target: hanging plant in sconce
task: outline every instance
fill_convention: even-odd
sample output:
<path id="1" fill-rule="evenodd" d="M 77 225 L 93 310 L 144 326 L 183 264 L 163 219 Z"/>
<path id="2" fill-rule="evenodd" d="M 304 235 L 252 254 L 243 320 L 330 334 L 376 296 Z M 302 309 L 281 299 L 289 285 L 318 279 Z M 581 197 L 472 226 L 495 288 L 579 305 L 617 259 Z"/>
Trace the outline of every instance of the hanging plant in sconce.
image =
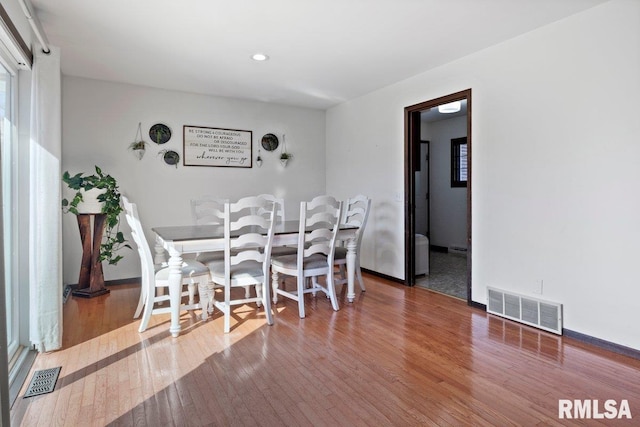
<path id="1" fill-rule="evenodd" d="M 177 168 L 180 161 L 180 156 L 176 151 L 167 149 L 165 150 L 161 150 L 158 154 L 158 156 L 162 156 L 162 159 L 167 165 L 174 166 Z"/>
<path id="2" fill-rule="evenodd" d="M 161 123 L 158 123 L 150 127 L 149 134 L 152 141 L 159 145 L 164 144 L 170 139 L 172 134 L 170 129 L 168 126 Z"/>
<path id="3" fill-rule="evenodd" d="M 286 167 L 286 166 L 288 162 L 292 157 L 292 154 L 286 152 L 282 152 L 280 156 L 280 161 L 282 165 Z"/>
<path id="4" fill-rule="evenodd" d="M 256 165 L 259 167 L 261 167 L 263 161 L 260 154 L 260 148 L 258 151 L 258 154 L 256 158 Z"/>
<path id="5" fill-rule="evenodd" d="M 286 143 L 285 136 L 283 133 L 282 142 L 282 150 L 280 156 L 280 161 L 284 168 L 286 166 L 288 162 L 293 156 L 292 154 L 287 152 L 286 147 Z"/>
<path id="6" fill-rule="evenodd" d="M 141 128 L 141 123 L 139 123 L 136 135 L 134 141 L 129 146 L 129 148 L 134 154 L 138 160 L 142 159 L 146 151 L 146 142 L 142 139 Z"/>
<path id="7" fill-rule="evenodd" d="M 137 159 L 140 160 L 143 158 L 146 151 L 145 142 L 142 140 L 136 142 L 132 142 L 129 147 L 133 152 Z"/>

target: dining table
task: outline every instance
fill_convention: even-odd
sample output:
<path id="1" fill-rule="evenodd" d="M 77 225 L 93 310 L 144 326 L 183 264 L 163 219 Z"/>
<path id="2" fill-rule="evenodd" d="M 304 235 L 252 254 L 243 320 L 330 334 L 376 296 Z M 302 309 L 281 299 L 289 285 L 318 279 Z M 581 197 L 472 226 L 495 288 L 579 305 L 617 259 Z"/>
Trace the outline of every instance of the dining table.
<path id="1" fill-rule="evenodd" d="M 167 265 L 169 269 L 169 277 L 168 282 L 171 319 L 169 331 L 173 337 L 179 336 L 181 330 L 180 315 L 183 255 L 187 254 L 225 250 L 224 225 L 177 225 L 175 226 L 167 226 L 153 227 L 152 231 L 156 234 L 156 239 L 154 263 L 158 265 Z M 345 242 L 345 246 L 347 250 L 346 260 L 347 274 L 347 299 L 351 304 L 355 298 L 354 286 L 355 282 L 356 249 L 357 245 L 356 239 L 359 228 L 353 225 L 341 224 L 338 231 L 337 240 Z M 298 220 L 288 220 L 274 225 L 273 246 L 293 246 L 297 245 L 300 224 Z M 166 252 L 170 255 L 167 262 Z"/>

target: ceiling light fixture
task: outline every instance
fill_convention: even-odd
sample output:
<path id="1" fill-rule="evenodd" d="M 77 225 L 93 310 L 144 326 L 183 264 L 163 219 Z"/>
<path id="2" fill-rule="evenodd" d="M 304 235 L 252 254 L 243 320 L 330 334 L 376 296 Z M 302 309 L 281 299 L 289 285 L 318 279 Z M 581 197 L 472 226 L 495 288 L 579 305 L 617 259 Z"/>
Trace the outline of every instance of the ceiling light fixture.
<path id="1" fill-rule="evenodd" d="M 461 102 L 459 101 L 456 101 L 449 103 L 438 106 L 438 112 L 446 114 L 459 112 L 461 108 Z"/>
<path id="2" fill-rule="evenodd" d="M 252 54 L 252 59 L 256 61 L 265 61 L 269 59 L 270 58 L 266 55 L 261 53 L 257 53 L 253 55 Z"/>

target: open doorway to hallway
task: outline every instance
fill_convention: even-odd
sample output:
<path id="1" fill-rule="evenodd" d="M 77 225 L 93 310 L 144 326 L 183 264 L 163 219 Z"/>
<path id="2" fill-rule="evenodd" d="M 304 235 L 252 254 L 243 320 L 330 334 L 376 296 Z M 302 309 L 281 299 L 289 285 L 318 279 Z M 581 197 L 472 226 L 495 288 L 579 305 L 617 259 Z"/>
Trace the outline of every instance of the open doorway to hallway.
<path id="1" fill-rule="evenodd" d="M 467 90 L 405 108 L 405 210 L 405 281 L 407 285 L 420 285 L 471 302 L 471 116 L 471 90 Z"/>

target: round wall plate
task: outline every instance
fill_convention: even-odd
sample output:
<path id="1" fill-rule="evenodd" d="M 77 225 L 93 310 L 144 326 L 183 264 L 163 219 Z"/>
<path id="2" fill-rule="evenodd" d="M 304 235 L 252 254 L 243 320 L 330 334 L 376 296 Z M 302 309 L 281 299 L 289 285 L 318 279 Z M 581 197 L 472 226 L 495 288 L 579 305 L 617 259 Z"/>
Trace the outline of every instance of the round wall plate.
<path id="1" fill-rule="evenodd" d="M 271 133 L 270 133 L 263 135 L 261 142 L 262 147 L 267 151 L 273 151 L 278 148 L 279 142 L 277 136 Z"/>
<path id="2" fill-rule="evenodd" d="M 168 126 L 159 123 L 152 126 L 149 131 L 149 135 L 152 141 L 158 144 L 163 144 L 167 142 L 171 137 L 171 131 Z"/>

